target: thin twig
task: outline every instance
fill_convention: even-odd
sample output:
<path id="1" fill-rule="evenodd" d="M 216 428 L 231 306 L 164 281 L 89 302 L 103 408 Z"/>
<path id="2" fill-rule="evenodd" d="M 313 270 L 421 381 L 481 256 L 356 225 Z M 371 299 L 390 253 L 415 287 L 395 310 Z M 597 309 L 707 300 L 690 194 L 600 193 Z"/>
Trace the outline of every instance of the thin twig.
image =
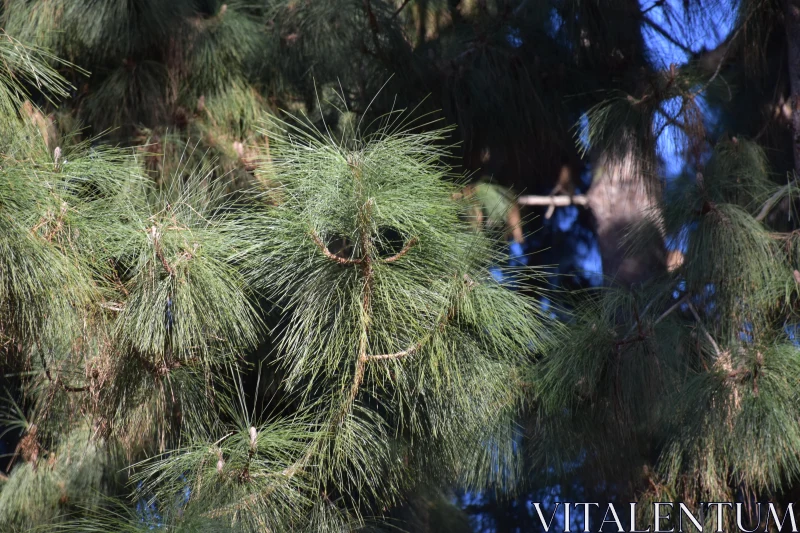
<path id="1" fill-rule="evenodd" d="M 643 10 L 641 14 L 645 15 L 650 11 L 658 7 L 662 7 L 665 4 L 666 0 L 656 0 L 653 5 Z"/>
<path id="2" fill-rule="evenodd" d="M 102 302 L 98 305 L 102 308 L 110 310 L 116 312 L 120 312 L 125 309 L 125 305 L 121 303 L 115 302 Z"/>
<path id="3" fill-rule="evenodd" d="M 396 254 L 390 257 L 383 259 L 383 262 L 388 263 L 394 262 L 401 258 L 408 253 L 413 246 L 418 242 L 416 238 L 412 238 L 412 239 L 408 241 L 402 250 Z"/>
<path id="4" fill-rule="evenodd" d="M 614 345 L 615 349 L 617 350 L 621 347 L 626 345 L 635 343 L 640 342 L 646 339 L 648 335 L 641 334 L 637 334 L 636 336 L 623 339 L 615 342 Z"/>
<path id="5" fill-rule="evenodd" d="M 418 344 L 404 351 L 398 352 L 392 354 L 370 355 L 367 356 L 367 361 L 384 360 L 392 360 L 401 359 L 414 354 L 422 346 L 423 342 L 419 342 Z"/>
<path id="6" fill-rule="evenodd" d="M 377 19 L 372 9 L 371 2 L 370 0 L 363 0 L 364 7 L 367 15 L 372 37 L 373 42 L 376 49 L 376 53 L 379 54 L 381 53 L 380 41 L 378 36 L 380 29 Z"/>
<path id="7" fill-rule="evenodd" d="M 171 371 L 199 362 L 199 357 L 191 357 L 183 362 L 178 360 L 168 361 L 161 361 L 162 364 L 154 363 L 144 358 L 140 358 L 142 365 L 151 373 L 158 376 L 168 376 Z"/>
<path id="8" fill-rule="evenodd" d="M 158 230 L 156 226 L 152 226 L 150 233 L 153 240 L 153 244 L 155 252 L 158 258 L 167 272 L 171 277 L 175 277 L 175 271 L 168 262 L 165 257 L 161 248 L 160 243 Z"/>
<path id="9" fill-rule="evenodd" d="M 637 318 L 637 323 L 632 325 L 626 334 L 624 339 L 615 343 L 616 347 L 644 340 L 647 336 L 640 331 L 634 338 L 630 336 L 639 324 L 639 320 Z M 689 296 L 688 293 L 682 297 L 659 316 L 653 323 L 653 325 L 657 325 L 669 315 L 682 305 Z M 657 299 L 655 298 L 647 304 L 641 314 L 646 314 L 649 309 Z"/>
<path id="10" fill-rule="evenodd" d="M 659 129 L 655 135 L 656 140 L 662 136 L 667 127 L 674 125 L 679 125 L 678 120 L 682 115 L 687 106 L 688 98 L 681 98 L 681 105 L 679 109 L 674 116 L 670 117 L 666 112 L 662 111 L 660 107 L 657 109 L 666 119 L 663 125 Z"/>
<path id="11" fill-rule="evenodd" d="M 685 53 L 691 55 L 693 52 L 690 47 L 687 46 L 676 39 L 673 35 L 650 18 L 651 17 L 643 17 L 643 21 L 655 31 L 672 44 L 681 49 Z"/>
<path id="12" fill-rule="evenodd" d="M 689 295 L 687 294 L 682 297 L 654 321 L 654 325 L 658 324 L 665 318 L 681 305 L 688 299 Z"/>
<path id="13" fill-rule="evenodd" d="M 564 195 L 545 196 L 529 195 L 525 195 L 517 198 L 517 203 L 521 205 L 532 206 L 547 206 L 560 207 L 572 205 L 577 205 L 584 206 L 588 205 L 588 197 L 585 195 L 576 195 L 572 196 Z"/>
<path id="14" fill-rule="evenodd" d="M 526 6 L 528 4 L 529 0 L 524 0 L 512 11 L 512 16 L 516 16 L 519 15 Z"/>
<path id="15" fill-rule="evenodd" d="M 697 311 L 691 302 L 688 302 L 688 306 L 694 317 L 698 323 L 699 327 L 711 344 L 714 349 L 717 356 L 721 356 L 722 352 L 716 342 L 702 323 L 702 321 Z"/>
<path id="16" fill-rule="evenodd" d="M 736 31 L 730 38 L 725 46 L 725 48 L 713 74 L 702 87 L 690 95 L 693 97 L 698 96 L 707 90 L 708 88 L 719 75 L 730 51 L 735 41 L 757 9 L 753 9 L 749 15 L 745 19 Z"/>
<path id="17" fill-rule="evenodd" d="M 440 319 L 435 327 L 431 328 L 429 333 L 421 340 L 417 344 L 406 350 L 392 354 L 366 355 L 367 362 L 375 360 L 394 360 L 404 358 L 414 354 L 422 348 L 433 336 L 434 332 L 442 330 L 455 314 L 455 304 L 448 308 L 447 313 Z M 466 293 L 471 292 L 477 283 L 465 274 L 464 277 L 464 282 L 467 288 Z"/>
<path id="18" fill-rule="evenodd" d="M 310 235 L 312 239 L 325 256 L 334 261 L 341 264 L 345 264 L 349 265 L 362 263 L 362 259 L 355 259 L 345 258 L 338 255 L 330 251 L 321 239 L 316 233 L 312 231 Z"/>
<path id="19" fill-rule="evenodd" d="M 761 223 L 766 217 L 774 206 L 791 188 L 796 182 L 796 180 L 791 180 L 790 182 L 783 186 L 770 197 L 763 205 L 761 209 L 754 219 Z"/>
<path id="20" fill-rule="evenodd" d="M 396 18 L 411 1 L 412 0 L 404 0 L 403 2 L 394 13 L 393 12 L 392 18 Z"/>
<path id="21" fill-rule="evenodd" d="M 125 296 L 129 296 L 129 292 L 126 288 L 120 277 L 117 269 L 112 260 L 108 260 L 111 265 L 114 278 L 114 283 L 117 287 Z"/>
<path id="22" fill-rule="evenodd" d="M 84 392 L 89 390 L 89 386 L 78 387 L 70 386 L 62 382 L 59 377 L 53 378 L 47 365 L 45 357 L 43 352 L 40 347 L 38 350 L 39 354 L 46 376 L 50 382 L 56 384 L 60 387 L 67 392 Z"/>

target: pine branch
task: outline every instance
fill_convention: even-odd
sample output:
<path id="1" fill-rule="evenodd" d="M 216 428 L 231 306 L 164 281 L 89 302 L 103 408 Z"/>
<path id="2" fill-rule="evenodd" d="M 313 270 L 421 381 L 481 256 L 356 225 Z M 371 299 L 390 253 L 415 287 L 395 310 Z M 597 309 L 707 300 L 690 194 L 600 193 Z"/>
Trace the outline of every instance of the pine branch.
<path id="1" fill-rule="evenodd" d="M 418 242 L 416 238 L 412 238 L 407 242 L 402 250 L 396 254 L 390 257 L 383 259 L 383 262 L 387 263 L 391 263 L 398 260 L 407 254 L 414 245 Z"/>
<path id="2" fill-rule="evenodd" d="M 376 53 L 381 55 L 381 49 L 379 37 L 380 28 L 376 16 L 373 11 L 371 4 L 371 0 L 363 0 L 363 4 L 367 15 L 372 38 Z"/>
<path id="3" fill-rule="evenodd" d="M 668 31 L 655 22 L 650 17 L 644 16 L 642 19 L 646 24 L 664 38 L 690 56 L 693 52 L 690 47 L 687 46 L 679 41 Z M 641 14 L 647 13 L 646 11 Z"/>
<path id="4" fill-rule="evenodd" d="M 77 387 L 71 386 L 64 383 L 60 380 L 60 377 L 53 378 L 49 369 L 46 362 L 46 359 L 40 347 L 37 351 L 38 351 L 46 376 L 49 381 L 61 387 L 64 391 L 69 392 L 87 392 L 90 388 L 89 386 Z"/>
<path id="5" fill-rule="evenodd" d="M 562 207 L 571 205 L 588 206 L 588 197 L 585 195 L 566 196 L 568 195 L 549 196 L 525 195 L 520 197 L 516 200 L 520 205 L 533 206 L 545 206 Z"/>
<path id="6" fill-rule="evenodd" d="M 698 96 L 705 92 L 708 88 L 719 75 L 723 67 L 727 62 L 729 54 L 736 40 L 752 17 L 759 9 L 752 9 L 750 13 L 744 19 L 734 33 L 721 44 L 713 50 L 707 52 L 699 59 L 698 63 L 702 65 L 710 63 L 715 65 L 712 75 L 700 88 L 691 94 L 692 98 Z"/>
<path id="7" fill-rule="evenodd" d="M 371 262 L 371 241 L 369 232 L 370 214 L 372 200 L 368 199 L 359 210 L 359 224 L 362 254 L 363 295 L 361 319 L 361 334 L 359 342 L 358 357 L 355 376 L 348 396 L 337 418 L 336 423 L 340 423 L 342 418 L 349 412 L 357 396 L 364 376 L 367 359 L 368 341 L 371 322 L 371 301 L 373 285 L 373 270 Z M 362 186 L 362 170 L 356 165 L 352 166 L 354 178 L 360 190 Z"/>
<path id="8" fill-rule="evenodd" d="M 790 180 L 790 182 L 783 186 L 771 196 L 767 200 L 763 205 L 761 209 L 754 219 L 762 223 L 766 218 L 770 211 L 774 206 L 796 183 L 796 179 Z"/>
<path id="9" fill-rule="evenodd" d="M 368 347 L 369 329 L 371 321 L 371 298 L 373 279 L 373 272 L 371 254 L 371 240 L 369 232 L 370 212 L 372 205 L 372 200 L 368 199 L 359 209 L 358 219 L 362 257 L 359 261 L 362 270 L 363 286 L 363 292 L 361 310 L 361 329 L 355 373 L 348 394 L 336 414 L 330 421 L 327 431 L 334 431 L 350 411 L 358 395 L 364 376 L 369 357 L 367 353 Z M 283 471 L 284 476 L 291 478 L 300 470 L 304 469 L 319 446 L 323 443 L 322 439 L 317 439 L 309 447 L 304 457 Z M 348 162 L 357 185 L 358 195 L 362 195 L 362 171 L 357 164 Z M 321 245 L 321 240 L 316 236 L 317 245 Z"/>
<path id="10" fill-rule="evenodd" d="M 796 174 L 800 173 L 800 3 L 796 0 L 788 0 L 784 2 L 785 8 L 785 28 L 788 47 L 788 68 L 791 96 L 791 123 L 793 131 L 793 152 Z"/>
<path id="11" fill-rule="evenodd" d="M 216 509 L 203 510 L 204 516 L 233 516 L 277 503 L 291 493 L 314 500 L 316 487 L 345 492 L 357 483 L 359 492 L 372 490 L 382 506 L 385 492 L 399 495 L 405 481 L 381 479 L 384 464 L 395 464 L 396 450 L 378 442 L 364 450 L 360 444 L 369 435 L 381 435 L 387 431 L 416 434 L 429 423 L 422 420 L 406 421 L 376 409 L 372 400 L 400 405 L 419 400 L 420 386 L 432 395 L 428 407 L 432 420 L 455 414 L 461 419 L 442 432 L 442 445 L 468 445 L 485 430 L 486 405 L 519 397 L 520 392 L 508 375 L 544 344 L 535 303 L 491 281 L 486 270 L 493 256 L 492 240 L 461 223 L 462 203 L 453 200 L 455 188 L 439 158 L 439 137 L 412 135 L 370 137 L 356 150 L 327 149 L 328 143 L 315 137 L 306 143 L 279 139 L 273 144 L 276 161 L 292 161 L 278 168 L 276 179 L 289 191 L 279 210 L 267 205 L 263 216 L 254 215 L 253 224 L 272 227 L 266 246 L 252 247 L 243 261 L 254 286 L 282 302 L 291 315 L 279 349 L 291 372 L 288 388 L 309 383 L 303 394 L 315 430 L 279 461 L 277 471 L 256 473 L 261 457 L 252 456 L 250 479 L 258 477 L 266 484 L 255 484 L 236 501 L 221 501 Z M 426 384 L 413 382 L 422 355 L 428 356 L 451 381 Z M 387 254 L 377 253 L 384 242 L 383 227 L 404 236 L 402 245 Z M 329 239 L 332 234 L 347 235 L 353 249 L 342 253 Z M 403 372 L 388 372 L 388 381 L 378 378 L 386 368 L 370 368 L 368 364 L 403 365 Z M 477 384 L 479 392 L 451 387 L 455 379 Z M 332 183 L 326 170 L 334 166 L 344 172 Z M 246 449 L 239 455 L 240 472 L 250 460 Z M 473 272 L 487 277 L 487 283 L 478 288 Z M 471 356 L 461 364 L 457 350 L 463 347 Z M 474 477 L 492 476 L 477 464 Z M 442 467 L 452 472 L 463 467 L 444 462 Z M 394 177 L 391 171 L 399 167 L 409 170 Z M 332 335 L 309 335 L 309 328 Z M 472 400 L 486 396 L 485 406 Z M 338 265 L 357 265 L 344 270 Z"/>
<path id="12" fill-rule="evenodd" d="M 355 259 L 345 258 L 338 255 L 330 251 L 328 247 L 324 243 L 320 237 L 313 230 L 310 234 L 313 241 L 326 257 L 340 264 L 345 264 L 349 265 L 354 264 L 362 264 L 362 259 Z"/>
<path id="13" fill-rule="evenodd" d="M 444 315 L 437 327 L 432 328 L 431 332 L 421 341 L 407 350 L 391 354 L 371 355 L 366 354 L 366 347 L 364 342 L 359 345 L 359 356 L 357 370 L 347 399 L 338 413 L 329 424 L 328 431 L 334 430 L 340 423 L 355 400 L 363 379 L 366 364 L 371 361 L 395 360 L 404 358 L 414 354 L 433 336 L 433 332 L 440 329 L 454 317 L 455 302 Z M 283 470 L 282 475 L 290 479 L 305 468 L 323 441 L 322 439 L 316 439 L 308 448 L 302 458 Z M 470 293 L 477 284 L 465 273 L 464 279 L 467 289 L 465 294 Z M 275 490 L 275 486 L 269 486 L 262 496 L 267 497 Z M 254 502 L 258 495 L 253 495 L 247 499 Z M 369 303 L 365 297 L 364 304 Z M 221 516 L 219 512 L 214 516 Z M 235 505 L 236 510 L 241 508 Z M 362 335 L 362 339 L 366 338 Z"/>
<path id="14" fill-rule="evenodd" d="M 150 229 L 149 235 L 152 239 L 153 246 L 157 257 L 162 264 L 164 268 L 171 277 L 175 277 L 175 272 L 171 265 L 169 264 L 164 255 L 160 243 L 160 236 L 157 228 L 154 224 Z"/>
<path id="15" fill-rule="evenodd" d="M 644 340 L 649 336 L 641 332 L 641 321 L 637 312 L 636 321 L 629 329 L 624 339 L 615 343 L 615 347 L 619 348 L 621 346 Z M 653 325 L 657 325 L 677 309 L 689 298 L 689 294 L 685 294 L 659 316 L 653 323 Z M 654 298 L 646 305 L 642 313 L 643 314 L 647 313 L 651 306 L 656 302 L 658 298 Z M 639 327 L 640 331 L 636 336 L 631 337 L 632 332 Z M 668 287 L 668 291 L 675 290 L 671 287 Z"/>
<path id="16" fill-rule="evenodd" d="M 403 2 L 396 10 L 391 17 L 395 18 L 400 14 L 411 1 L 412 0 L 404 0 Z"/>
<path id="17" fill-rule="evenodd" d="M 685 294 L 666 310 L 654 321 L 654 325 L 658 324 L 671 314 L 683 304 L 687 303 L 689 308 L 701 329 L 706 337 L 712 345 L 715 351 L 718 356 L 722 353 L 717 343 L 703 325 L 699 316 L 694 306 L 689 300 L 690 294 Z M 640 326 L 640 321 L 637 315 L 635 324 L 630 329 L 625 338 L 615 343 L 615 348 L 641 341 L 645 339 L 649 336 L 641 331 L 636 335 L 632 337 L 630 336 L 633 330 Z M 655 300 L 652 300 L 645 308 L 645 313 Z"/>
<path id="18" fill-rule="evenodd" d="M 368 361 L 386 360 L 394 360 L 401 359 L 413 354 L 420 349 L 423 343 L 421 342 L 409 349 L 391 354 L 372 355 L 368 355 L 367 358 Z"/>
<path id="19" fill-rule="evenodd" d="M 698 326 L 701 330 L 714 349 L 715 353 L 719 357 L 722 353 L 718 345 L 706 328 L 705 328 L 699 315 L 693 304 L 689 301 L 688 306 L 692 314 L 696 320 L 698 324 Z"/>

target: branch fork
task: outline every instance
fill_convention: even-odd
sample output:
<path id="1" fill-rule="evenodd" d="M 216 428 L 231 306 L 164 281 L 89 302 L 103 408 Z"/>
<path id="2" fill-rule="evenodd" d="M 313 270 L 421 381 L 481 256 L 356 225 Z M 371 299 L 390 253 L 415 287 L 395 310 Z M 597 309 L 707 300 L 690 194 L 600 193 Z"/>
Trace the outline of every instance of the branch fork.
<path id="1" fill-rule="evenodd" d="M 310 235 L 313 241 L 320 250 L 325 256 L 333 261 L 343 265 L 359 265 L 370 262 L 364 258 L 351 258 L 343 257 L 331 251 L 316 232 L 312 231 Z M 401 251 L 389 257 L 383 258 L 380 260 L 385 263 L 392 263 L 404 257 L 418 242 L 417 238 L 413 237 L 406 243 Z"/>
<path id="2" fill-rule="evenodd" d="M 158 230 L 157 226 L 153 225 L 148 231 L 148 235 L 150 238 L 154 248 L 156 255 L 164 268 L 171 277 L 175 277 L 175 271 L 166 259 L 160 244 L 160 233 Z"/>

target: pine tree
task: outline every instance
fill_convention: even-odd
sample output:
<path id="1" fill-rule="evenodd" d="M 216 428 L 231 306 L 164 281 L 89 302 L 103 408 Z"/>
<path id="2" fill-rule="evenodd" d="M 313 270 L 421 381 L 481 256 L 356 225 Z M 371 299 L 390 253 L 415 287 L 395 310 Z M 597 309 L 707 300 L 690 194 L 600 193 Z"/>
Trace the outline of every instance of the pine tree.
<path id="1" fill-rule="evenodd" d="M 162 523 L 190 529 L 355 529 L 375 518 L 397 518 L 406 529 L 421 530 L 453 515 L 443 495 L 455 486 L 491 490 L 465 504 L 498 531 L 535 527 L 525 503 L 544 488 L 578 492 L 584 500 L 791 501 L 797 497 L 799 441 L 796 392 L 796 217 L 798 30 L 795 1 L 698 2 L 463 0 L 200 1 L 128 2 L 9 0 L 2 5 L 2 26 L 10 37 L 4 43 L 2 206 L 16 215 L 3 219 L 3 328 L 10 431 L 21 433 L 11 475 L 0 490 L 0 525 L 122 530 Z M 569 280 L 515 273 L 508 287 L 494 281 L 506 231 L 522 244 L 523 230 L 541 228 L 556 249 L 531 255 L 531 262 L 569 262 L 583 247 L 598 246 L 605 288 L 547 297 L 564 327 L 547 320 L 531 299 L 546 282 L 586 289 L 588 275 Z M 680 146 L 682 174 L 668 182 L 659 145 L 669 135 Z M 696 44 L 722 21 L 731 28 L 712 48 Z M 679 65 L 651 45 L 653 34 L 684 55 Z M 568 235 L 555 229 L 574 205 L 584 206 Z M 394 110 L 413 108 L 426 120 L 407 126 Z M 504 185 L 538 195 L 520 198 L 523 212 Z"/>
<path id="2" fill-rule="evenodd" d="M 675 65 L 655 73 L 646 88 L 602 102 L 589 111 L 586 138 L 601 157 L 637 154 L 652 165 L 654 157 L 625 148 L 629 128 L 638 128 L 637 141 L 653 151 L 655 138 L 669 126 L 679 127 L 686 160 L 684 174 L 655 195 L 645 187 L 652 176 L 645 171 L 633 184 L 650 197 L 614 238 L 634 266 L 634 285 L 628 273 L 611 281 L 612 286 L 575 301 L 567 339 L 543 360 L 537 380 L 542 408 L 533 458 L 541 465 L 573 465 L 563 476 L 577 476 L 587 493 L 597 491 L 629 501 L 744 502 L 749 506 L 745 520 L 757 521 L 754 502 L 769 500 L 787 504 L 796 498 L 799 441 L 795 391 L 797 364 L 795 289 L 799 280 L 794 249 L 796 181 L 794 165 L 786 166 L 786 144 L 773 117 L 759 117 L 755 124 L 741 125 L 738 106 L 746 96 L 766 99 L 762 77 L 777 85 L 786 74 L 780 69 L 754 61 L 753 53 L 764 54 L 776 44 L 766 40 L 764 32 L 783 23 L 783 4 L 767 2 L 741 2 L 730 36 L 716 49 L 679 70 Z M 677 260 L 653 269 L 639 261 L 660 242 L 672 247 Z M 716 107 L 722 114 L 724 131 L 711 131 L 699 105 Z M 678 100 L 677 113 L 658 119 L 665 101 Z M 797 45 L 790 31 L 782 53 Z M 714 15 L 697 6 L 690 13 L 697 17 Z M 725 77 L 737 79 L 742 87 L 732 87 Z M 651 506 L 641 518 L 653 519 Z M 718 527 L 711 516 L 706 527 Z M 768 158 L 765 145 L 776 153 Z M 567 405 L 571 416 L 562 415 Z"/>
<path id="3" fill-rule="evenodd" d="M 370 135 L 356 128 L 337 137 L 302 126 L 273 123 L 271 153 L 256 165 L 261 187 L 230 195 L 210 165 L 186 168 L 164 188 L 153 185 L 135 151 L 79 145 L 50 152 L 33 119 L 15 111 L 4 116 L 3 210 L 21 215 L 5 218 L 2 308 L 7 366 L 27 369 L 21 404 L 10 402 L 23 436 L 14 455 L 19 462 L 2 489 L 2 529 L 19 532 L 34 527 L 122 530 L 161 524 L 171 528 L 242 531 L 341 530 L 356 528 L 398 502 L 414 486 L 514 484 L 514 425 L 526 391 L 521 387 L 527 367 L 547 342 L 541 311 L 533 300 L 501 286 L 488 272 L 497 252 L 493 239 L 470 223 L 469 206 L 447 165 L 446 130 L 413 129 L 403 114 L 390 116 Z M 245 354 L 265 339 L 274 339 L 273 355 L 287 377 L 265 403 L 273 411 L 257 410 L 242 387 L 241 374 L 249 370 Z M 66 83 L 42 62 L 49 57 L 9 39 L 9 66 L 59 92 Z M 133 499 L 158 509 L 138 514 L 131 502 L 109 500 L 124 494 L 125 479 L 135 487 Z M 8 110 L 21 103 L 19 87 L 7 86 Z M 267 313 L 280 320 L 269 334 L 262 323 Z"/>

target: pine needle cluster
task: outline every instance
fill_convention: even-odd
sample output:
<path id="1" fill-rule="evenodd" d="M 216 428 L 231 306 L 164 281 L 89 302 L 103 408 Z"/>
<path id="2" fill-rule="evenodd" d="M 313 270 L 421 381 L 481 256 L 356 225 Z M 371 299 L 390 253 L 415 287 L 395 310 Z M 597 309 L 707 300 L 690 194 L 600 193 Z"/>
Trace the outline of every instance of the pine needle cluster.
<path id="1" fill-rule="evenodd" d="M 2 291 L 3 365 L 25 377 L 7 406 L 9 428 L 21 432 L 12 473 L 0 488 L 0 526 L 4 530 L 135 530 L 142 526 L 194 531 L 339 531 L 367 527 L 419 485 L 513 488 L 519 475 L 517 420 L 527 394 L 527 369 L 549 343 L 545 317 L 534 300 L 496 282 L 488 269 L 497 261 L 498 243 L 472 220 L 474 206 L 448 165 L 447 131 L 391 115 L 365 135 L 357 123 L 337 137 L 306 124 L 272 122 L 262 134 L 271 139 L 270 151 L 254 161 L 259 187 L 231 195 L 215 173 L 214 160 L 187 147 L 173 179 L 150 180 L 139 149 L 108 149 L 95 140 L 52 149 L 30 113 L 4 116 L 0 200 Z M 268 346 L 266 364 L 285 377 L 274 389 L 245 392 L 241 375 L 253 370 L 246 359 L 260 343 Z M 22 48 L 28 63 L 49 72 L 35 50 Z"/>
<path id="2" fill-rule="evenodd" d="M 800 412 L 796 410 L 797 348 L 793 333 L 797 318 L 795 291 L 799 280 L 793 235 L 774 230 L 771 212 L 778 203 L 797 193 L 793 182 L 778 186 L 769 172 L 763 151 L 752 141 L 734 138 L 717 143 L 701 174 L 685 177 L 666 192 L 663 202 L 642 223 L 630 229 L 630 250 L 644 245 L 655 227 L 677 248 L 681 258 L 667 273 L 631 290 L 611 287 L 575 298 L 568 335 L 544 360 L 535 381 L 542 408 L 538 460 L 553 464 L 569 464 L 570 458 L 585 453 L 583 462 L 571 467 L 595 472 L 586 476 L 601 485 L 606 478 L 627 484 L 616 488 L 639 501 L 734 501 L 742 492 L 759 498 L 776 497 L 797 479 L 800 456 Z M 595 434 L 589 449 L 564 446 L 570 436 Z M 626 463 L 609 463 L 608 456 L 626 456 Z"/>

